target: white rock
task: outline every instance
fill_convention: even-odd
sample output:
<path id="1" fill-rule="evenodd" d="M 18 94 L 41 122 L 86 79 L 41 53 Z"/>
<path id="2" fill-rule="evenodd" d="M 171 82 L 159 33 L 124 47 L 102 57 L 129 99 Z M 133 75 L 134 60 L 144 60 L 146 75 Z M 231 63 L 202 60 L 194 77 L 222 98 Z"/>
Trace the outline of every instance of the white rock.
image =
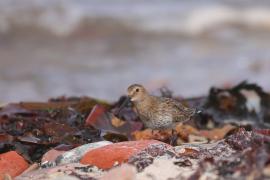
<path id="1" fill-rule="evenodd" d="M 65 164 L 68 163 L 72 163 L 79 162 L 83 155 L 89 151 L 97 148 L 102 147 L 106 145 L 112 144 L 112 142 L 106 141 L 101 141 L 99 142 L 91 143 L 80 146 L 62 154 L 63 155 L 58 156 L 55 161 L 57 165 Z"/>

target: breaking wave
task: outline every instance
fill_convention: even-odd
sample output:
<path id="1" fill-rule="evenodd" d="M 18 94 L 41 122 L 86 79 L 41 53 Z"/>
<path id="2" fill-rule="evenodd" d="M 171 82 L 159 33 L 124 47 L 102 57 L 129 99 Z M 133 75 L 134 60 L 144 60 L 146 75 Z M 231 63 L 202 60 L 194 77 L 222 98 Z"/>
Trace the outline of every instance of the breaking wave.
<path id="1" fill-rule="evenodd" d="M 69 36 L 87 26 L 90 28 L 104 28 L 104 24 L 109 24 L 117 29 L 126 28 L 130 31 L 164 33 L 171 33 L 185 35 L 194 36 L 213 31 L 220 28 L 236 28 L 242 30 L 247 30 L 270 31 L 270 6 L 263 5 L 259 6 L 247 5 L 239 5 L 220 3 L 214 3 L 210 1 L 206 1 L 202 4 L 195 3 L 191 1 L 185 3 L 176 1 L 152 1 L 148 2 L 140 1 L 115 1 L 111 2 L 105 1 L 86 1 L 36 0 L 17 0 L 13 1 L 7 0 L 0 2 L 0 33 L 6 33 L 23 30 L 31 29 L 45 31 L 57 36 Z"/>

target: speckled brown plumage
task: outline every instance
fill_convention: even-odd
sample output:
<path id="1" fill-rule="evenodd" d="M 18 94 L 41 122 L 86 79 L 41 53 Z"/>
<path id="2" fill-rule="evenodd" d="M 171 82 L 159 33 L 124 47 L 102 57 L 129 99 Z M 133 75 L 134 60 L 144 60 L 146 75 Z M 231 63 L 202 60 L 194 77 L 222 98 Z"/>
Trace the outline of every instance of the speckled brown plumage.
<path id="1" fill-rule="evenodd" d="M 147 91 L 142 85 L 134 84 L 128 87 L 128 95 L 133 103 L 137 113 L 140 118 L 146 127 L 153 129 L 171 128 L 175 123 L 179 122 L 183 122 L 190 119 L 195 113 L 195 109 L 188 108 L 183 105 L 179 102 L 173 99 L 169 98 L 152 96 Z"/>

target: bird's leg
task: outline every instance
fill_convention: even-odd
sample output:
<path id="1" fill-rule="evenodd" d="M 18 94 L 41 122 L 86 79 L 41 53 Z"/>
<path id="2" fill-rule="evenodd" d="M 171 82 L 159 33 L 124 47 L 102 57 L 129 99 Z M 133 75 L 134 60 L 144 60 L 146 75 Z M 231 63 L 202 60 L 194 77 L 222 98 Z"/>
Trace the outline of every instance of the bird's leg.
<path id="1" fill-rule="evenodd" d="M 178 137 L 177 136 L 177 132 L 175 135 L 176 130 L 175 132 L 175 129 L 172 128 L 171 132 L 170 145 L 174 146 L 175 144 L 176 146 L 176 142 Z"/>

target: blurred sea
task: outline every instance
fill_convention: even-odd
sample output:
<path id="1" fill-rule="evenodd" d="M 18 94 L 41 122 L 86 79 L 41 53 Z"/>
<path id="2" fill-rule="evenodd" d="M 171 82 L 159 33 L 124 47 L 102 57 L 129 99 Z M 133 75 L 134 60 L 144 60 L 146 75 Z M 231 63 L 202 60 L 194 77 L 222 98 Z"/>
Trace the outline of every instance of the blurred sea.
<path id="1" fill-rule="evenodd" d="M 246 79 L 262 85 L 266 90 L 270 90 L 270 1 L 264 0 L 203 0 L 199 1 L 191 0 L 187 1 L 163 0 L 116 0 L 112 1 L 98 0 L 0 0 L 0 102 L 27 100 L 45 100 L 50 97 L 65 95 L 86 95 L 113 101 L 125 92 L 127 86 L 135 82 L 145 84 L 151 91 L 166 84 L 177 95 L 186 96 L 193 96 L 206 94 L 210 86 L 222 86 L 237 83 Z"/>

